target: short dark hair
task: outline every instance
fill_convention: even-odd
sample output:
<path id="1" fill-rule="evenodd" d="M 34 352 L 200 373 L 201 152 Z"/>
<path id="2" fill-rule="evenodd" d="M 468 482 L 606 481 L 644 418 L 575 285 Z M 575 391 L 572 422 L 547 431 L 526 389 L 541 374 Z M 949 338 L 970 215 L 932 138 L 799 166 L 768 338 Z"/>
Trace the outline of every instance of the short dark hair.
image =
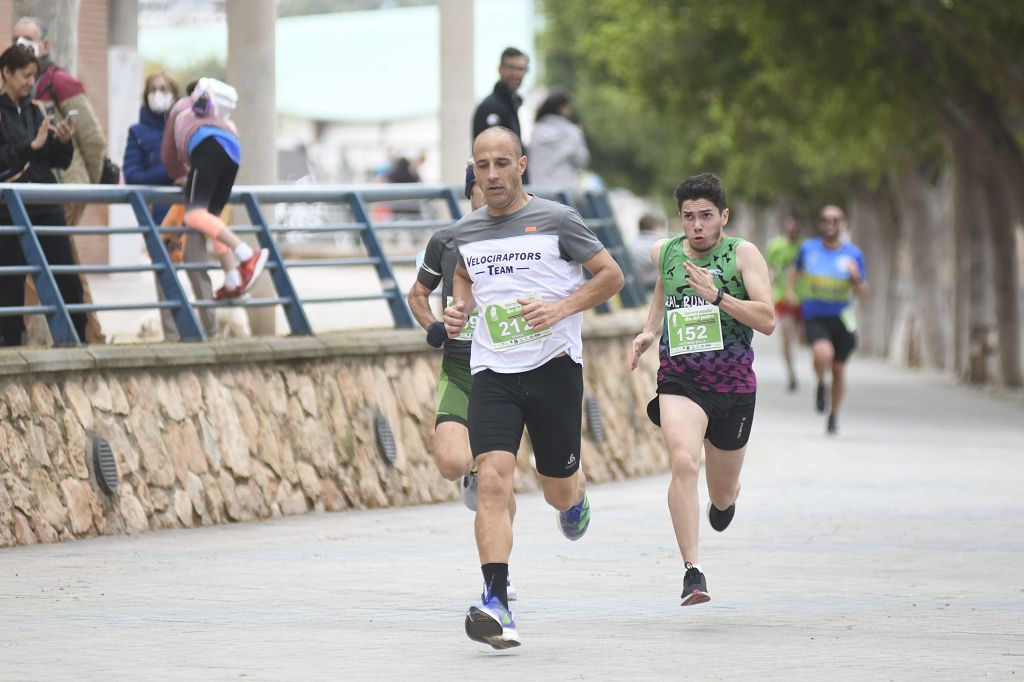
<path id="1" fill-rule="evenodd" d="M 474 140 L 474 147 L 477 138 L 486 133 L 496 131 L 504 133 L 513 139 L 513 149 L 516 153 L 516 158 L 523 156 L 523 145 L 519 136 L 512 130 L 503 126 L 491 126 L 482 131 Z"/>
<path id="2" fill-rule="evenodd" d="M 651 232 L 656 231 L 667 223 L 661 216 L 650 213 L 646 213 L 641 216 L 638 225 L 639 232 Z"/>
<path id="3" fill-rule="evenodd" d="M 37 73 L 37 77 L 39 75 L 40 63 L 32 48 L 26 45 L 16 43 L 5 50 L 0 56 L 0 69 L 7 69 L 13 72 L 32 64 L 36 65 Z"/>
<path id="4" fill-rule="evenodd" d="M 500 64 L 503 64 L 507 58 L 523 57 L 530 58 L 524 52 L 514 47 L 511 46 L 504 49 L 501 55 Z"/>
<path id="5" fill-rule="evenodd" d="M 689 200 L 705 199 L 713 203 L 721 213 L 727 207 L 726 198 L 726 192 L 719 179 L 714 173 L 703 173 L 686 179 L 678 185 L 674 192 L 674 196 L 677 204 L 677 209 L 681 211 L 682 202 Z"/>

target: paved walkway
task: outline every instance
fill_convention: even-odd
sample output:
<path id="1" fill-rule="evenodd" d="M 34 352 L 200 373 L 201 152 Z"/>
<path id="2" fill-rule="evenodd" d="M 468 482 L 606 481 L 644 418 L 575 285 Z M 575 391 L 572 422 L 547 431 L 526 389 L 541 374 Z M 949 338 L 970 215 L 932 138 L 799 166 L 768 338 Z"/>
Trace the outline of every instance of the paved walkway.
<path id="1" fill-rule="evenodd" d="M 713 600 L 707 605 L 679 608 L 682 572 L 665 504 L 666 476 L 593 487 L 594 522 L 588 535 L 577 544 L 565 541 L 555 528 L 554 514 L 537 495 L 521 495 L 512 571 L 522 599 L 514 605 L 524 645 L 501 653 L 467 640 L 461 620 L 481 583 L 471 536 L 472 516 L 459 504 L 293 517 L 266 522 L 0 550 L 0 680 L 360 680 L 427 679 L 605 680 L 710 679 L 851 680 L 1021 679 L 1024 666 L 1024 400 L 961 387 L 941 376 L 903 372 L 857 357 L 851 366 L 852 385 L 839 439 L 826 438 L 806 380 L 798 395 L 785 394 L 772 340 L 763 341 L 758 364 L 762 387 L 737 518 L 722 536 L 702 524 L 704 566 Z"/>

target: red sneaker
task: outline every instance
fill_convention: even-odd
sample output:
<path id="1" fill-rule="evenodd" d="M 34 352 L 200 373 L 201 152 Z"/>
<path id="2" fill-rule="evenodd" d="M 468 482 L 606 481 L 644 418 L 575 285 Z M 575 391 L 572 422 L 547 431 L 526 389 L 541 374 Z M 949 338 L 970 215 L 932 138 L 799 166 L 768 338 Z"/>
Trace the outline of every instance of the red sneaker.
<path id="1" fill-rule="evenodd" d="M 265 267 L 269 254 L 266 249 L 257 248 L 249 259 L 241 263 L 238 267 L 241 277 L 241 293 L 245 293 L 250 289 Z"/>
<path id="2" fill-rule="evenodd" d="M 237 298 L 243 294 L 243 290 L 241 286 L 232 288 L 226 286 L 222 286 L 214 293 L 213 300 L 223 300 Z"/>

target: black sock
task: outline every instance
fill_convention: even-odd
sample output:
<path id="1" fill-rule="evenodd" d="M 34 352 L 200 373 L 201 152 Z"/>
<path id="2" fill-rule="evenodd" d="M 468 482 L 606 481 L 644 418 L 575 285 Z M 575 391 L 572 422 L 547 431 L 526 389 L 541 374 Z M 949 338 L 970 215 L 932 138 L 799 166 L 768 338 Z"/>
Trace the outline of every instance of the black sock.
<path id="1" fill-rule="evenodd" d="M 489 593 L 498 598 L 504 607 L 508 609 L 507 584 L 508 575 L 509 571 L 507 563 L 489 563 L 482 565 L 482 571 L 485 584 Z"/>

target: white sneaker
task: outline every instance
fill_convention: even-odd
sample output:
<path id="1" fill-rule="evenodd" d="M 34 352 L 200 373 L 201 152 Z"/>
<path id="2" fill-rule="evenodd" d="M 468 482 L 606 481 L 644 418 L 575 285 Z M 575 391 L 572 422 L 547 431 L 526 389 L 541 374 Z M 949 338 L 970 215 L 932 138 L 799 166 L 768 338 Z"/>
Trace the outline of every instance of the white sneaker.
<path id="1" fill-rule="evenodd" d="M 478 499 L 478 481 L 475 467 L 471 472 L 462 476 L 459 480 L 459 487 L 460 495 L 466 507 L 472 511 L 476 511 Z"/>

